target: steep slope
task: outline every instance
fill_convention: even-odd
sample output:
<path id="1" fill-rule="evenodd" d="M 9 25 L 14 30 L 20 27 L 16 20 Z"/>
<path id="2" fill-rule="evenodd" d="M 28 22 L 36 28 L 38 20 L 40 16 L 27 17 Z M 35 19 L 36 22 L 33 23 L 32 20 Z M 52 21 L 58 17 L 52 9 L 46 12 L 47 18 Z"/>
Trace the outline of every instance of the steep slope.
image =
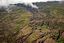
<path id="1" fill-rule="evenodd" d="M 0 31 L 0 33 L 1 33 L 0 36 L 1 36 L 1 34 L 3 35 L 2 37 L 0 37 L 0 39 L 4 39 L 4 40 L 0 40 L 1 43 L 5 42 L 5 43 L 14 43 L 14 40 L 20 29 L 22 29 L 24 27 L 29 24 L 29 21 L 31 16 L 31 13 L 24 10 L 19 10 L 18 8 L 16 11 L 9 12 L 9 13 L 5 11 L 5 12 L 0 12 L 0 26 L 1 27 L 0 30 L 2 30 L 2 31 Z M 3 37 L 3 36 L 5 36 Z M 8 41 L 8 42 L 7 41 Z"/>

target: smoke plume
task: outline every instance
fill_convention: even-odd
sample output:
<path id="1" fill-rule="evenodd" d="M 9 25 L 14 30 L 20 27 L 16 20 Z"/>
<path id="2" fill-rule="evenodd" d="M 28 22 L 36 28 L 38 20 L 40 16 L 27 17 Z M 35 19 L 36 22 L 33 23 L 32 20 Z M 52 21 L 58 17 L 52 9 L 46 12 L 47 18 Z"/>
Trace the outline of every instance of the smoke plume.
<path id="1" fill-rule="evenodd" d="M 25 5 L 29 5 L 33 7 L 34 8 L 39 8 L 37 6 L 32 4 L 33 3 L 27 2 L 23 2 L 19 0 L 17 1 L 13 0 L 15 1 L 9 0 L 0 0 L 0 7 L 3 6 L 8 6 L 10 4 L 15 4 L 20 3 L 24 3 Z"/>

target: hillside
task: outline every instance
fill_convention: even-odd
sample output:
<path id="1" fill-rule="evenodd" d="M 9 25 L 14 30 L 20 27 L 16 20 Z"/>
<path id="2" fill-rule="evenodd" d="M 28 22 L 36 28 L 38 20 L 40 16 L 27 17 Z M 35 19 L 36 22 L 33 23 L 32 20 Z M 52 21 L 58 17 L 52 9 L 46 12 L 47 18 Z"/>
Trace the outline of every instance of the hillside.
<path id="1" fill-rule="evenodd" d="M 36 8 L 34 8 L 31 6 L 19 3 L 15 4 L 11 4 L 6 8 L 4 7 L 0 8 L 0 43 L 64 43 L 64 4 L 63 6 L 64 3 L 63 2 L 61 3 L 57 1 L 53 1 L 49 2 L 37 2 L 32 4 L 37 5 L 38 9 Z"/>

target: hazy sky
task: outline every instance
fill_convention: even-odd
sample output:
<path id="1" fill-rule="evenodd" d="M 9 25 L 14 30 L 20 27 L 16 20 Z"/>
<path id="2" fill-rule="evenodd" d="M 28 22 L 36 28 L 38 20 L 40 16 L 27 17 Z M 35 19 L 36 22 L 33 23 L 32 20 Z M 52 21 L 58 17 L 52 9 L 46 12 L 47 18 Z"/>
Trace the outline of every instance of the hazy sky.
<path id="1" fill-rule="evenodd" d="M 7 1 L 15 3 L 20 2 L 30 3 L 33 2 L 38 2 L 43 1 L 41 2 L 52 1 L 61 1 L 59 0 L 9 0 Z"/>
<path id="2" fill-rule="evenodd" d="M 59 0 L 0 0 L 0 5 L 7 5 L 13 3 L 11 4 L 18 3 L 24 3 L 22 2 L 27 3 L 38 2 L 42 1 L 40 2 L 52 1 L 61 1 Z"/>

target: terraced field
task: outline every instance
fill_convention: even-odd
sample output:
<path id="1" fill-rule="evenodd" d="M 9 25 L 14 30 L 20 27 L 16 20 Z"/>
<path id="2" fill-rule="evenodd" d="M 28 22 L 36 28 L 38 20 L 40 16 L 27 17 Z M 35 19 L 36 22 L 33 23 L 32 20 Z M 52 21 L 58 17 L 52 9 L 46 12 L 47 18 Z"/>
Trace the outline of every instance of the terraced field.
<path id="1" fill-rule="evenodd" d="M 44 3 L 45 4 L 42 6 L 39 6 L 40 5 L 41 5 L 41 1 L 40 4 L 38 2 L 37 5 L 41 8 L 37 9 L 35 9 L 31 7 L 30 8 L 28 11 L 26 7 L 25 10 L 23 6 L 23 8 L 20 7 L 19 9 L 13 10 L 9 12 L 8 12 L 3 9 L 4 11 L 1 12 L 1 9 L 0 12 L 0 43 L 64 43 L 64 6 L 57 4 L 59 5 L 52 4 L 51 6 L 48 2 L 48 4 Z M 44 5 L 45 5 L 45 7 L 43 7 Z"/>

